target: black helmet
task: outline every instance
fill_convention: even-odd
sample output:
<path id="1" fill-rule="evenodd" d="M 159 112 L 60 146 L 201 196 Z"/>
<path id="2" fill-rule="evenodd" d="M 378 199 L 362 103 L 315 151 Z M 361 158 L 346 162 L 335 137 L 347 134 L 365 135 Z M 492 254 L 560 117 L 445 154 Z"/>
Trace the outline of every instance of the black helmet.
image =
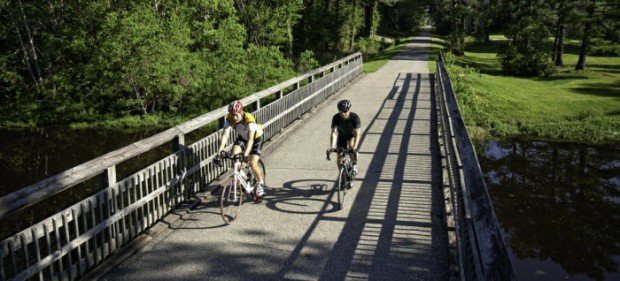
<path id="1" fill-rule="evenodd" d="M 339 101 L 337 105 L 338 110 L 341 111 L 349 110 L 351 107 L 351 102 L 349 100 L 345 99 Z"/>

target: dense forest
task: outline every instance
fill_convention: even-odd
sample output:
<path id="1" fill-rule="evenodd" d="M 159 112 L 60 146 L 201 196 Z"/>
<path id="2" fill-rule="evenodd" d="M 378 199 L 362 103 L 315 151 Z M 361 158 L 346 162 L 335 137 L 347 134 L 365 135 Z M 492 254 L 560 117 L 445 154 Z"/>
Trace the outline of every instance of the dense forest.
<path id="1" fill-rule="evenodd" d="M 446 35 L 449 50 L 456 55 L 464 54 L 466 37 L 471 36 L 482 42 L 489 42 L 489 34 L 503 34 L 510 41 L 497 53 L 505 73 L 520 76 L 548 76 L 554 72 L 554 66 L 562 66 L 565 41 L 569 38 L 578 38 L 581 42 L 581 52 L 575 69 L 585 69 L 588 54 L 618 55 L 620 51 L 620 2 L 612 0 L 279 0 L 211 0 L 189 1 L 178 0 L 130 1 L 100 0 L 84 1 L 32 0 L 0 0 L 0 111 L 0 126 L 13 126 L 99 122 L 127 117 L 142 119 L 154 116 L 188 118 L 221 106 L 231 100 L 268 87 L 300 73 L 358 51 L 368 54 L 378 51 L 380 44 L 375 35 L 394 37 L 411 35 L 430 14 L 437 33 Z M 547 47 L 552 39 L 554 48 Z"/>
<path id="2" fill-rule="evenodd" d="M 189 1 L 177 0 L 127 1 L 105 0 L 80 1 L 36 0 L 0 0 L 0 96 L 0 126 L 12 126 L 100 122 L 126 116 L 193 116 L 221 106 L 229 101 L 283 81 L 295 75 L 359 50 L 367 52 L 376 51 L 378 42 L 372 38 L 378 33 L 390 36 L 411 34 L 423 18 L 426 1 L 368 0 L 210 0 Z"/>

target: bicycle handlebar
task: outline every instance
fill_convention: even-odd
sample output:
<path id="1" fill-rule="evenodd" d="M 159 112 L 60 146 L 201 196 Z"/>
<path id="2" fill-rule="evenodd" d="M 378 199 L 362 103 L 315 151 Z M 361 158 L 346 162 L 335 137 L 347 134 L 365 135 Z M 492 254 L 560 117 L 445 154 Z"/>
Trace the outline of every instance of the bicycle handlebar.
<path id="1" fill-rule="evenodd" d="M 223 151 L 216 155 L 216 160 L 219 158 L 230 159 L 234 161 L 239 160 L 242 162 L 246 162 L 249 160 L 242 154 L 234 154 L 234 155 L 227 151 Z M 219 164 L 219 161 L 215 161 L 218 166 L 222 166 L 220 162 Z"/>
<path id="2" fill-rule="evenodd" d="M 334 152 L 341 153 L 347 153 L 351 154 L 355 153 L 355 150 L 353 149 L 347 149 L 340 147 L 335 149 L 333 148 L 331 148 L 327 149 L 326 154 L 328 162 L 329 161 L 331 161 L 330 154 Z"/>

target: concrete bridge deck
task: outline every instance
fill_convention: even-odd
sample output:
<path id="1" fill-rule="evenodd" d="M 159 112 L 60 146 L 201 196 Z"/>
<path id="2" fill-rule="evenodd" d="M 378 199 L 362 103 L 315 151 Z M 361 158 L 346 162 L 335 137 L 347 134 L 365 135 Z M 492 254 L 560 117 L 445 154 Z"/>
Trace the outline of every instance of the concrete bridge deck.
<path id="1" fill-rule="evenodd" d="M 423 34 L 379 70 L 363 77 L 317 108 L 283 138 L 263 152 L 267 171 L 268 196 L 260 203 L 244 203 L 240 219 L 234 224 L 226 227 L 221 220 L 217 199 L 206 192 L 198 205 L 190 210 L 177 210 L 164 219 L 168 229 L 164 235 L 158 236 L 143 249 L 109 272 L 101 279 L 106 280 L 324 280 L 448 280 L 448 261 L 447 236 L 443 219 L 444 202 L 440 184 L 440 159 L 436 136 L 435 104 L 428 72 L 428 36 Z M 331 117 L 336 113 L 336 102 L 344 97 L 353 102 L 352 111 L 361 115 L 363 135 L 360 150 L 359 173 L 355 186 L 347 195 L 347 204 L 343 210 L 336 209 L 336 197 L 331 191 L 337 176 L 336 164 L 325 160 L 325 151 L 328 147 Z"/>

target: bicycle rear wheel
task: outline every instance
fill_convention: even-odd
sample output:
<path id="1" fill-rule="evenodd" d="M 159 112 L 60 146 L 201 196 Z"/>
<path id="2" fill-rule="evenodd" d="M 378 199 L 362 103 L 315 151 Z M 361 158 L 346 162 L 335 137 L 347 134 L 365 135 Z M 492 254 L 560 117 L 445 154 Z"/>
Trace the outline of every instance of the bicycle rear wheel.
<path id="1" fill-rule="evenodd" d="M 346 189 L 348 182 L 348 176 L 347 176 L 345 168 L 344 167 L 340 169 L 336 190 L 338 203 L 340 209 L 343 209 L 345 203 Z"/>
<path id="2" fill-rule="evenodd" d="M 222 192 L 220 196 L 220 207 L 221 215 L 223 220 L 226 224 L 230 224 L 234 222 L 237 218 L 239 214 L 241 205 L 243 203 L 243 199 L 245 195 L 242 192 L 242 188 L 240 184 L 237 184 L 235 189 L 235 185 L 234 181 L 237 179 L 231 179 L 223 188 Z"/>

